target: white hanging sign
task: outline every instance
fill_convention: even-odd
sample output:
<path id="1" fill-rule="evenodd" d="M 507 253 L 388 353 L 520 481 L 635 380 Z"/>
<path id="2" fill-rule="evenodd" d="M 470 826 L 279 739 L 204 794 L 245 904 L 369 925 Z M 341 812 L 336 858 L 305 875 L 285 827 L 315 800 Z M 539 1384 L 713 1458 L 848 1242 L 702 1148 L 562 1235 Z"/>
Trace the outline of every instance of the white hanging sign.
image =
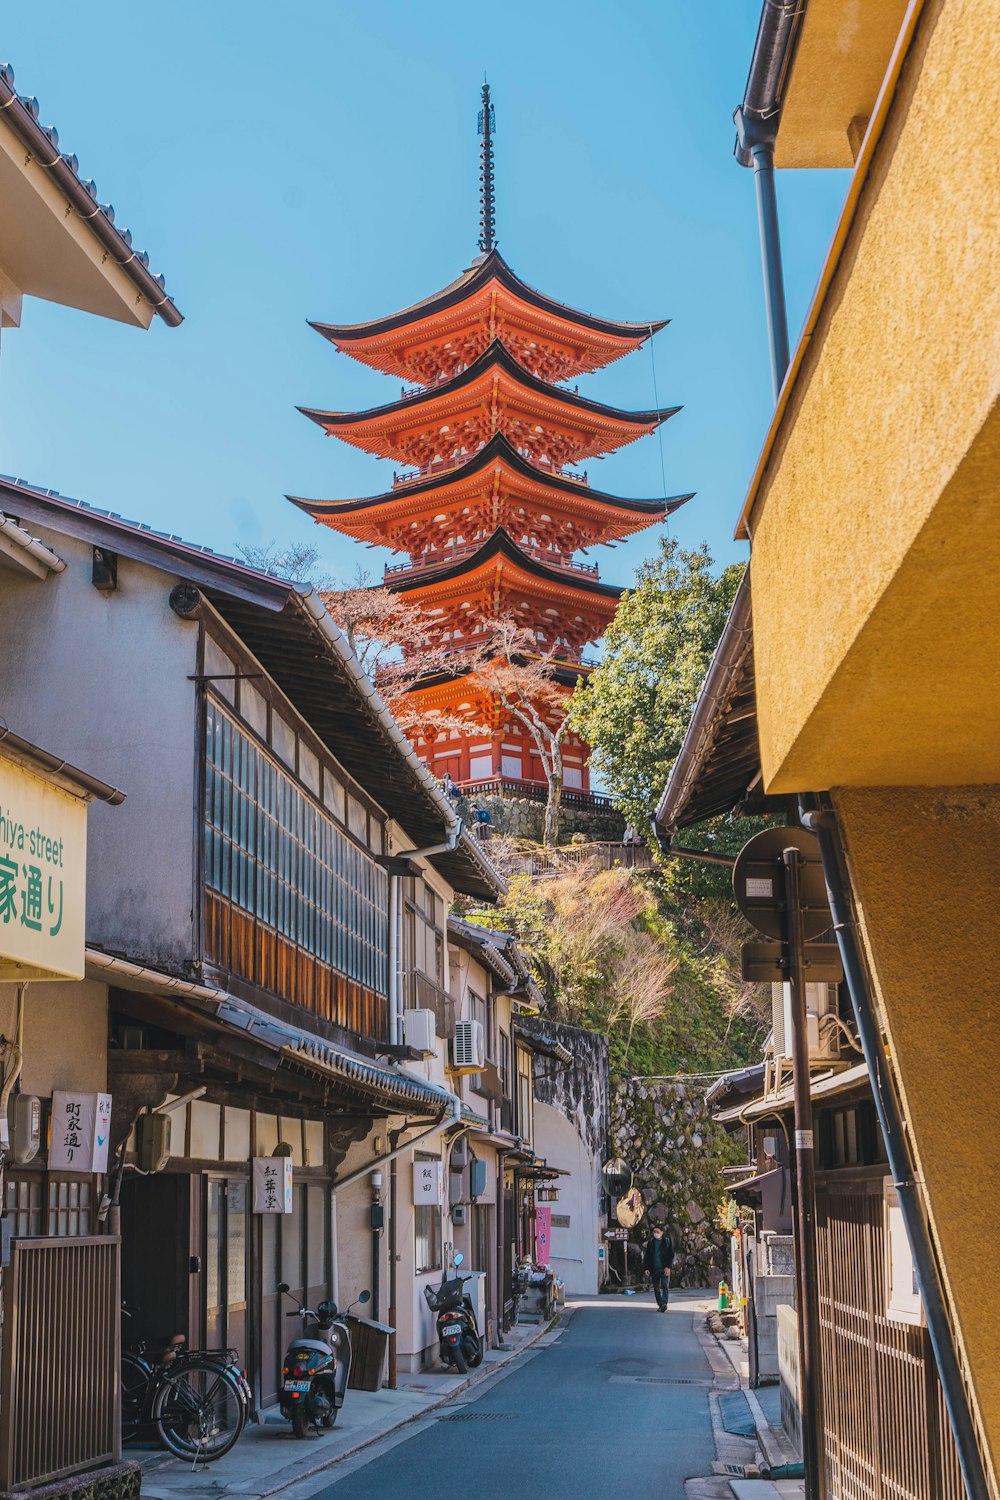
<path id="1" fill-rule="evenodd" d="M 413 1163 L 413 1202 L 415 1206 L 428 1205 L 442 1206 L 443 1202 L 443 1177 L 442 1162 L 438 1160 L 418 1160 Z"/>
<path id="2" fill-rule="evenodd" d="M 48 1165 L 50 1171 L 67 1171 L 85 1174 L 102 1173 L 107 1171 L 112 1101 L 112 1095 L 57 1091 L 52 1096 L 51 1128 Z"/>
<path id="3" fill-rule="evenodd" d="M 293 1210 L 293 1167 L 291 1155 L 254 1158 L 252 1163 L 253 1173 L 253 1213 L 291 1214 Z"/>

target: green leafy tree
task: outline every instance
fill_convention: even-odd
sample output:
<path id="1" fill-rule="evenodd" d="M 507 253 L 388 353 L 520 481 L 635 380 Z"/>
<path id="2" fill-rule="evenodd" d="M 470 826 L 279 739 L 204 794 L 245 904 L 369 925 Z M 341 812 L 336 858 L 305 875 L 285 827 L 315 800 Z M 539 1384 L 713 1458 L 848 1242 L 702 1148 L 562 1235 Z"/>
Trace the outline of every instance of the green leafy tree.
<path id="1" fill-rule="evenodd" d="M 682 742 L 701 684 L 722 631 L 743 570 L 736 564 L 716 573 L 706 545 L 687 551 L 674 538 L 662 538 L 658 556 L 639 567 L 636 584 L 623 597 L 605 636 L 604 660 L 576 694 L 572 712 L 572 726 L 592 747 L 592 767 L 629 822 L 652 843 L 652 816 Z"/>

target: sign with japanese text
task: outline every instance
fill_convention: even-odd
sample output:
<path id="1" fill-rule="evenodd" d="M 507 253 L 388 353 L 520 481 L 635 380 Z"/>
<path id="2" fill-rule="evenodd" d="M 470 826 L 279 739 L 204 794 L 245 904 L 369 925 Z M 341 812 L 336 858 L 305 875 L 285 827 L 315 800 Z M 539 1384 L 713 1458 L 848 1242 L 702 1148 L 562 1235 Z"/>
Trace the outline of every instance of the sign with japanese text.
<path id="1" fill-rule="evenodd" d="M 549 1266 L 551 1253 L 551 1222 L 552 1210 L 549 1206 L 538 1205 L 535 1212 L 535 1260 L 538 1265 Z"/>
<path id="2" fill-rule="evenodd" d="M 431 1160 L 417 1159 L 413 1165 L 413 1202 L 415 1206 L 428 1205 L 441 1206 L 444 1200 L 442 1163 L 439 1159 Z"/>
<path id="3" fill-rule="evenodd" d="M 86 803 L 0 754 L 0 980 L 82 978 L 84 973 L 86 864 Z"/>
<path id="4" fill-rule="evenodd" d="M 253 1212 L 269 1214 L 291 1214 L 293 1210 L 293 1166 L 291 1156 L 254 1157 L 252 1164 L 253 1172 Z"/>
<path id="5" fill-rule="evenodd" d="M 112 1095 L 58 1091 L 53 1091 L 48 1166 L 50 1171 L 63 1171 L 85 1173 L 102 1173 L 107 1171 L 112 1101 Z"/>

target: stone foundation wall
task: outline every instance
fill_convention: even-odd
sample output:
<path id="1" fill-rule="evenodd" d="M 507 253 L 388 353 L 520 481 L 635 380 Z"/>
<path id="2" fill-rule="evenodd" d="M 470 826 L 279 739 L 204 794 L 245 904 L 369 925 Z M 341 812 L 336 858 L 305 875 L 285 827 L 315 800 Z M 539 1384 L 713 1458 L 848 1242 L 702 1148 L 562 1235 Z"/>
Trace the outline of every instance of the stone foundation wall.
<path id="1" fill-rule="evenodd" d="M 495 832 L 541 843 L 542 839 L 545 803 L 524 799 L 492 797 L 476 798 L 490 812 Z M 620 814 L 610 809 L 604 811 L 579 809 L 565 806 L 561 809 L 559 833 L 560 842 L 568 842 L 574 833 L 582 833 L 588 842 L 619 841 L 624 830 L 624 821 Z M 457 804 L 459 814 L 472 823 L 471 803 L 463 797 Z"/>
<path id="2" fill-rule="evenodd" d="M 729 1233 L 716 1222 L 716 1208 L 725 1191 L 721 1167 L 737 1163 L 743 1156 L 742 1143 L 729 1137 L 712 1120 L 704 1099 L 707 1081 L 636 1078 L 615 1081 L 611 1112 L 611 1132 L 615 1150 L 633 1170 L 634 1184 L 642 1192 L 648 1214 L 632 1237 L 645 1243 L 653 1224 L 663 1225 L 671 1235 L 675 1251 L 672 1279 L 675 1286 L 710 1287 L 729 1277 Z"/>

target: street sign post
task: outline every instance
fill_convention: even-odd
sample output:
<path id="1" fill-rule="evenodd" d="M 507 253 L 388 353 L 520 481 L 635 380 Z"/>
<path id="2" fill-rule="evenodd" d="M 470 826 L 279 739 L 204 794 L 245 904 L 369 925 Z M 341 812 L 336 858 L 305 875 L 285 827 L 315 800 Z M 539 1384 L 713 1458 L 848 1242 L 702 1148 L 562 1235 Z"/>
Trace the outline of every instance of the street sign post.
<path id="1" fill-rule="evenodd" d="M 823 1500 L 825 1468 L 819 1304 L 817 1269 L 815 1167 L 806 992 L 807 979 L 822 982 L 824 966 L 835 967 L 829 944 L 818 945 L 814 966 L 809 970 L 807 942 L 830 930 L 832 920 L 818 838 L 802 828 L 772 828 L 755 835 L 742 849 L 733 868 L 734 896 L 741 911 L 756 930 L 777 943 L 745 944 L 742 961 L 745 978 L 762 975 L 788 983 L 791 993 L 792 1049 L 794 1105 L 794 1153 L 796 1182 L 798 1317 L 803 1453 L 807 1500 Z M 836 979 L 843 977 L 837 964 Z"/>

